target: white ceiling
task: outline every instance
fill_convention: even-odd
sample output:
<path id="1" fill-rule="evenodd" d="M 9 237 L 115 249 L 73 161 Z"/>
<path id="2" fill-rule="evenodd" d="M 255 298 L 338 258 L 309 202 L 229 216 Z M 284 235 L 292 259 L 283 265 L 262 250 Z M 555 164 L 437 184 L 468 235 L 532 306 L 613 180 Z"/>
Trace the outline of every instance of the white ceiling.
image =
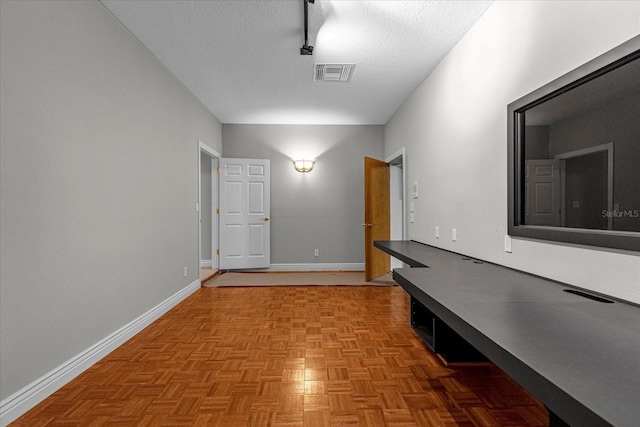
<path id="1" fill-rule="evenodd" d="M 101 0 L 105 6 L 223 123 L 280 124 L 385 124 L 399 107 L 490 5 L 491 1 L 354 1 L 318 0 L 309 6 L 309 43 L 314 46 L 314 56 L 301 56 L 299 51 L 303 41 L 303 0 L 207 1 Z M 350 82 L 313 82 L 313 69 L 316 62 L 356 64 Z"/>

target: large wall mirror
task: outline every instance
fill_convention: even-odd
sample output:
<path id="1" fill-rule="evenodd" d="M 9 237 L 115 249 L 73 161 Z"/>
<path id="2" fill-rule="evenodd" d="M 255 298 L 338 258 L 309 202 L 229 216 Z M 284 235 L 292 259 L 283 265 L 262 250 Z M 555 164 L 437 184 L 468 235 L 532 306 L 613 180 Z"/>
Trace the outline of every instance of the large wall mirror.
<path id="1" fill-rule="evenodd" d="M 640 35 L 622 45 L 508 105 L 509 171 L 509 234 L 515 236 L 640 251 Z"/>

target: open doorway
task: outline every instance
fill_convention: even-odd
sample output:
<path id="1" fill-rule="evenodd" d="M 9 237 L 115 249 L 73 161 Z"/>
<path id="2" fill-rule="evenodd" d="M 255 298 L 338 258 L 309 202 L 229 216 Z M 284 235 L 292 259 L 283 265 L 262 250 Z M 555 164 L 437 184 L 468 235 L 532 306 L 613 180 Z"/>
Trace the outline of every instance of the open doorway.
<path id="1" fill-rule="evenodd" d="M 405 160 L 405 150 L 404 147 L 384 160 L 390 165 L 390 240 L 406 240 L 405 210 L 405 168 L 404 164 Z M 391 257 L 391 269 L 403 267 L 403 263 L 398 259 Z"/>
<path id="2" fill-rule="evenodd" d="M 199 140 L 198 155 L 198 202 L 199 224 L 199 259 L 201 284 L 217 274 L 219 268 L 218 255 L 219 243 L 219 227 L 217 214 L 218 204 L 218 176 L 217 171 L 219 163 L 220 154 Z"/>
<path id="3" fill-rule="evenodd" d="M 613 143 L 608 143 L 579 150 L 560 154 L 554 157 L 560 161 L 560 187 L 561 227 L 613 230 L 613 218 L 602 214 L 605 212 L 611 212 L 617 209 L 613 203 L 614 147 Z"/>

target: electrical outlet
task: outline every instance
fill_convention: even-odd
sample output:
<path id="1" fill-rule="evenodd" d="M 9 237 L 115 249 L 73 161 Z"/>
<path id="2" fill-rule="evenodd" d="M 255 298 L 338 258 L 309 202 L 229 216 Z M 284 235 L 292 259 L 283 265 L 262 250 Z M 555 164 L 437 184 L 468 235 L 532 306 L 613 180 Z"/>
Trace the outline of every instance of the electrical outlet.
<path id="1" fill-rule="evenodd" d="M 512 247 L 511 242 L 512 244 L 511 238 L 509 235 L 505 235 L 504 242 L 504 248 L 505 252 L 511 253 L 512 251 Z"/>
<path id="2" fill-rule="evenodd" d="M 188 270 L 187 266 L 184 266 L 183 274 L 184 275 L 182 276 L 186 278 L 188 275 Z"/>
<path id="3" fill-rule="evenodd" d="M 435 237 L 438 238 L 440 237 L 440 231 L 439 226 L 435 226 Z"/>
<path id="4" fill-rule="evenodd" d="M 457 231 L 454 227 L 454 229 L 452 229 L 452 241 L 456 241 L 457 239 Z"/>
<path id="5" fill-rule="evenodd" d="M 319 249 L 314 249 L 314 256 L 317 257 L 319 256 Z"/>

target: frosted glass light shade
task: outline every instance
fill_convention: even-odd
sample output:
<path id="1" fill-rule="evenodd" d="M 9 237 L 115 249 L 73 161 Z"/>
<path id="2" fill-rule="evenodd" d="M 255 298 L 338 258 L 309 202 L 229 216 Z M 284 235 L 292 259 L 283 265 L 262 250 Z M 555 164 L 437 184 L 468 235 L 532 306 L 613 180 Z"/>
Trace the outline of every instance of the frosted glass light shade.
<path id="1" fill-rule="evenodd" d="M 293 162 L 295 169 L 299 172 L 304 172 L 302 173 L 310 172 L 313 168 L 315 163 L 315 159 L 311 160 L 307 159 L 302 159 L 300 160 L 293 160 Z"/>

